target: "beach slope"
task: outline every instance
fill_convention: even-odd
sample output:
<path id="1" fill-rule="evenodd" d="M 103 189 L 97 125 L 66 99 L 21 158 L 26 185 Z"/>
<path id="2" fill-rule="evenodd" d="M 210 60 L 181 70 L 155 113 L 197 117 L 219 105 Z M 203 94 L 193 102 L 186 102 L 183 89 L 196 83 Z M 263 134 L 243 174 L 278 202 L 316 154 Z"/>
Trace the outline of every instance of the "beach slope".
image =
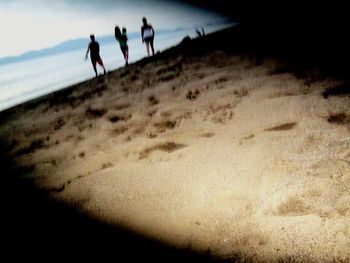
<path id="1" fill-rule="evenodd" d="M 230 42 L 216 41 L 224 36 L 217 33 L 203 38 L 184 40 L 179 46 L 115 71 L 6 111 L 1 114 L 0 134 L 3 159 L 7 161 L 9 179 L 14 190 L 17 183 L 29 182 L 29 195 L 45 201 L 50 209 L 69 207 L 69 211 L 109 227 L 117 227 L 153 242 L 174 248 L 228 261 L 283 262 L 350 262 L 350 230 L 350 102 L 348 82 L 312 69 L 304 70 L 270 56 L 248 52 Z M 12 211 L 11 200 L 21 207 L 23 201 L 8 190 L 4 198 L 10 202 L 6 211 Z M 69 231 L 67 242 L 82 242 Z M 11 215 L 39 213 L 23 209 Z M 135 244 L 135 255 L 142 244 L 129 241 L 128 248 Z M 115 240 L 111 233 L 108 242 L 111 249 Z M 53 230 L 61 238 L 65 238 L 57 231 Z M 17 188 L 13 193 L 21 194 Z M 90 224 L 86 229 L 93 229 Z"/>

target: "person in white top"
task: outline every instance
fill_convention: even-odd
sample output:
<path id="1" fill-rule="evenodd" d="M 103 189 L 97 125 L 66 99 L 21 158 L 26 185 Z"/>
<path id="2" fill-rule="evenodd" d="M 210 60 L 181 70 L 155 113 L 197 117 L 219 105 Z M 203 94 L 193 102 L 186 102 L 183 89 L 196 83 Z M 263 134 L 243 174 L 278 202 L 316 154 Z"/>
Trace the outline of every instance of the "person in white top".
<path id="1" fill-rule="evenodd" d="M 153 46 L 155 32 L 151 24 L 148 23 L 146 18 L 144 16 L 142 19 L 143 24 L 141 28 L 141 33 L 142 43 L 145 43 L 148 56 L 150 56 L 150 52 L 149 47 L 151 47 L 152 55 L 153 57 L 154 53 L 154 44 Z"/>

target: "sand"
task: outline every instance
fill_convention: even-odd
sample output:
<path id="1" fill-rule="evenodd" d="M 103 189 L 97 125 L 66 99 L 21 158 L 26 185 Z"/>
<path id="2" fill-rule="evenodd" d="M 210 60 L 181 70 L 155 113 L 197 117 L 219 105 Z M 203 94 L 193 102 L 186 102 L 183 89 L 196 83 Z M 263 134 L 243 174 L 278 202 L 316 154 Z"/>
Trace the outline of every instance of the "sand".
<path id="1" fill-rule="evenodd" d="M 70 206 L 84 214 L 105 223 L 124 227 L 146 237 L 161 241 L 172 246 L 210 254 L 229 261 L 282 262 L 350 262 L 350 96 L 337 91 L 344 82 L 331 77 L 317 78 L 317 72 L 310 72 L 302 77 L 286 69 L 285 65 L 272 59 L 257 60 L 250 56 L 216 50 L 197 56 L 189 56 L 176 53 L 150 60 L 145 60 L 77 85 L 69 90 L 41 100 L 27 107 L 20 107 L 0 125 L 0 138 L 7 143 L 7 152 L 20 167 L 23 178 L 30 179 L 37 188 L 45 191 L 49 197 Z"/>

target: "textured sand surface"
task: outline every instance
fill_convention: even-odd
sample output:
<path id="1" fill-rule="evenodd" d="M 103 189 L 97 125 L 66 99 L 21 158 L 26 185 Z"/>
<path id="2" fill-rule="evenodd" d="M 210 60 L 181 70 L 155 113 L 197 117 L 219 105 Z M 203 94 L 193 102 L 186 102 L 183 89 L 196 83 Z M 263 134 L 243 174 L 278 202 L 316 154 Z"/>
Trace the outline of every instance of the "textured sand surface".
<path id="1" fill-rule="evenodd" d="M 210 253 L 226 259 L 249 259 L 255 261 L 330 262 L 350 262 L 350 95 L 338 91 L 343 82 L 329 78 L 319 78 L 311 72 L 303 77 L 297 76 L 273 60 L 257 61 L 249 57 L 234 55 L 218 51 L 199 57 L 178 56 L 132 65 L 99 78 L 77 85 L 71 93 L 41 103 L 1 125 L 0 137 L 7 142 L 12 157 L 22 166 L 24 177 L 32 178 L 36 186 L 49 192 L 51 197 L 68 204 L 101 221 L 124 226 L 141 234 L 177 246 Z"/>

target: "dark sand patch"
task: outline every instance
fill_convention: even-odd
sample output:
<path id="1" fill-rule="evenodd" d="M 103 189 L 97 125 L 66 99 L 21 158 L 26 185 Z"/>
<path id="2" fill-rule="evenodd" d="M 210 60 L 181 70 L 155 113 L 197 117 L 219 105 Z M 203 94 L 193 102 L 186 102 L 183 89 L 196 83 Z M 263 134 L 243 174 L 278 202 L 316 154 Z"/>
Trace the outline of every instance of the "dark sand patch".
<path id="1" fill-rule="evenodd" d="M 148 97 L 148 101 L 150 106 L 151 106 L 155 105 L 159 103 L 159 100 L 153 95 L 152 95 Z"/>
<path id="2" fill-rule="evenodd" d="M 48 192 L 54 192 L 59 193 L 64 191 L 67 185 L 71 183 L 71 181 L 68 181 L 68 182 L 61 185 L 57 187 L 53 187 L 46 189 Z"/>
<path id="3" fill-rule="evenodd" d="M 179 73 L 177 72 L 167 72 L 169 73 L 165 73 L 159 77 L 159 81 L 164 82 L 172 80 L 178 77 L 179 75 Z"/>
<path id="4" fill-rule="evenodd" d="M 142 134 L 145 130 L 145 127 L 143 126 L 139 126 L 141 127 L 137 127 L 137 128 L 133 130 L 133 134 L 136 135 Z"/>
<path id="5" fill-rule="evenodd" d="M 157 137 L 157 134 L 152 132 L 151 132 L 147 134 L 147 138 L 153 139 Z"/>
<path id="6" fill-rule="evenodd" d="M 199 135 L 200 137 L 209 138 L 213 137 L 215 134 L 216 133 L 210 132 L 206 132 L 208 133 L 204 133 Z"/>
<path id="7" fill-rule="evenodd" d="M 122 114 L 120 115 L 118 114 L 114 114 L 107 117 L 108 118 L 110 122 L 115 123 L 121 121 L 129 121 L 127 120 L 131 119 L 132 115 L 130 114 Z"/>
<path id="8" fill-rule="evenodd" d="M 324 98 L 328 98 L 330 96 L 350 95 L 350 83 L 344 83 L 338 86 L 327 88 L 322 94 L 322 95 Z"/>
<path id="9" fill-rule="evenodd" d="M 244 88 L 240 88 L 242 89 L 235 89 L 233 92 L 233 94 L 239 98 L 240 98 L 244 97 L 248 95 L 248 90 Z"/>
<path id="10" fill-rule="evenodd" d="M 293 129 L 297 124 L 297 122 L 290 122 L 292 123 L 287 123 L 275 126 L 270 128 L 264 129 L 264 131 L 285 131 Z"/>
<path id="11" fill-rule="evenodd" d="M 170 121 L 172 120 L 167 120 L 159 122 L 158 122 L 154 124 L 154 128 L 155 127 L 160 131 L 165 131 L 167 129 L 174 129 L 176 126 L 177 122 L 174 120 Z"/>
<path id="12" fill-rule="evenodd" d="M 342 112 L 343 113 L 331 113 L 327 120 L 328 122 L 333 124 L 342 125 L 346 126 L 349 131 L 350 131 L 350 114 Z"/>
<path id="13" fill-rule="evenodd" d="M 64 140 L 67 141 L 72 141 L 74 139 L 75 135 L 74 134 L 70 134 L 66 136 Z"/>
<path id="14" fill-rule="evenodd" d="M 160 113 L 161 116 L 165 118 L 170 117 L 172 114 L 173 113 L 168 111 L 164 111 Z"/>
<path id="15" fill-rule="evenodd" d="M 128 129 L 128 127 L 124 126 L 120 126 L 122 127 L 118 127 L 112 130 L 111 132 L 112 136 L 118 136 L 125 133 Z"/>
<path id="16" fill-rule="evenodd" d="M 62 118 L 60 118 L 55 121 L 54 122 L 53 127 L 55 131 L 60 130 L 66 123 L 66 121 Z"/>
<path id="17" fill-rule="evenodd" d="M 79 120 L 75 122 L 74 125 L 79 131 L 80 132 L 84 131 L 86 129 L 91 128 L 89 129 L 93 128 L 93 123 L 85 120 L 86 121 L 79 121 Z"/>
<path id="18" fill-rule="evenodd" d="M 340 124 L 350 124 L 350 115 L 346 113 L 333 113 L 328 117 L 327 121 L 331 123 Z"/>
<path id="19" fill-rule="evenodd" d="M 85 113 L 85 116 L 89 119 L 94 119 L 103 117 L 104 115 L 107 111 L 108 110 L 101 108 L 102 109 L 97 109 L 99 108 L 94 109 L 90 107 L 88 107 Z"/>
<path id="20" fill-rule="evenodd" d="M 79 106 L 88 100 L 92 100 L 94 97 L 95 96 L 101 97 L 104 91 L 107 90 L 107 85 L 103 83 L 98 83 L 100 84 L 95 85 L 92 83 L 91 82 L 90 87 L 92 89 L 87 90 L 83 90 L 80 94 L 76 94 L 68 97 L 67 102 L 73 108 L 75 108 Z"/>
<path id="21" fill-rule="evenodd" d="M 105 169 L 112 167 L 114 166 L 109 162 L 108 163 L 104 163 L 101 168 L 102 170 Z"/>
<path id="22" fill-rule="evenodd" d="M 227 82 L 231 80 L 233 78 L 230 76 L 222 76 L 218 78 L 214 81 L 215 84 L 219 84 Z"/>
<path id="23" fill-rule="evenodd" d="M 219 105 L 215 105 L 211 104 L 209 107 L 210 111 L 214 114 L 218 112 L 225 111 L 233 108 L 233 104 L 232 106 L 231 103 L 226 103 L 228 104 Z"/>
<path id="24" fill-rule="evenodd" d="M 18 156 L 20 155 L 24 155 L 32 153 L 37 150 L 45 147 L 45 143 L 43 139 L 36 139 L 32 141 L 29 146 L 24 147 L 17 150 L 15 154 Z"/>
<path id="25" fill-rule="evenodd" d="M 53 192 L 58 193 L 63 192 L 66 188 L 67 187 L 73 182 L 77 180 L 79 180 L 85 177 L 93 175 L 92 174 L 91 172 L 87 172 L 89 173 L 83 175 L 81 174 L 67 181 L 56 187 L 46 188 L 45 190 L 49 192 Z M 109 167 L 112 167 L 110 166 L 111 164 L 109 163 L 105 164 Z M 102 169 L 104 169 L 103 167 Z"/>
<path id="26" fill-rule="evenodd" d="M 255 137 L 255 135 L 253 134 L 249 135 L 246 136 L 242 138 L 245 140 L 249 140 Z"/>
<path id="27" fill-rule="evenodd" d="M 121 118 L 117 115 L 112 115 L 114 116 L 109 116 L 108 118 L 110 122 L 115 123 L 121 120 Z"/>
<path id="28" fill-rule="evenodd" d="M 157 70 L 156 75 L 164 75 L 164 73 L 175 72 L 177 73 L 178 72 L 182 70 L 182 61 L 178 61 L 174 63 L 161 68 Z"/>
<path id="29" fill-rule="evenodd" d="M 149 111 L 147 114 L 151 119 L 157 112 L 157 110 L 151 110 L 153 111 Z"/>
<path id="30" fill-rule="evenodd" d="M 308 206 L 305 205 L 303 201 L 295 197 L 289 197 L 287 201 L 279 205 L 279 206 L 277 209 L 277 215 L 284 216 L 301 215 L 308 214 L 310 211 L 308 207 Z"/>
<path id="31" fill-rule="evenodd" d="M 176 151 L 188 146 L 188 145 L 183 144 L 179 144 L 172 142 L 165 142 L 167 143 L 162 143 L 155 145 L 151 147 L 146 148 L 146 149 L 139 153 L 139 159 L 144 159 L 148 157 L 151 153 L 158 150 L 169 153 Z"/>
<path id="32" fill-rule="evenodd" d="M 239 143 L 241 146 L 245 140 L 246 141 L 253 139 L 255 136 L 255 134 L 252 134 L 245 136 L 242 138 L 241 139 Z"/>
<path id="33" fill-rule="evenodd" d="M 197 99 L 198 95 L 199 97 L 200 91 L 197 89 L 193 90 L 195 91 L 189 90 L 188 93 L 186 95 L 186 99 L 191 100 L 191 101 Z"/>

